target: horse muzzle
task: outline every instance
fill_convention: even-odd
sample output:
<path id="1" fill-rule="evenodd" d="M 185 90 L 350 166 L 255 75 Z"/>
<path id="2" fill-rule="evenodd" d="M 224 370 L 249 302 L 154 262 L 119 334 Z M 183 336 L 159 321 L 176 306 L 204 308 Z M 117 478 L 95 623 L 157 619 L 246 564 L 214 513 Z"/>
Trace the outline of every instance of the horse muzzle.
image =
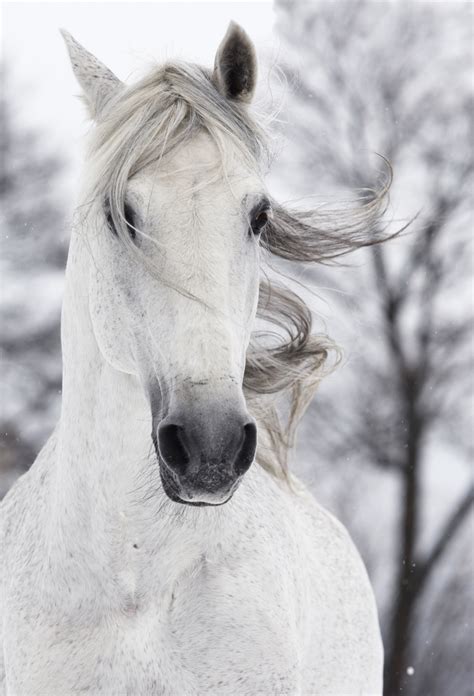
<path id="1" fill-rule="evenodd" d="M 255 458 L 257 439 L 257 430 L 254 420 L 246 413 L 232 413 L 225 408 L 211 412 L 197 414 L 171 413 L 160 423 L 153 438 L 159 462 L 161 478 L 164 490 L 170 499 L 176 502 L 193 505 L 222 505 L 230 499 Z"/>

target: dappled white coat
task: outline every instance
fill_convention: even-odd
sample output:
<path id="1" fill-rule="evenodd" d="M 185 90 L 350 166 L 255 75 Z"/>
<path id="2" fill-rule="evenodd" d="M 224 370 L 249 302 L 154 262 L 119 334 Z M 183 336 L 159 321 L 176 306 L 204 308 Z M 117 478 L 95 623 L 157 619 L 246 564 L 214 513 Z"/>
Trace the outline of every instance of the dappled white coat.
<path id="1" fill-rule="evenodd" d="M 62 321 L 64 374 L 62 411 L 59 425 L 30 471 L 19 480 L 1 505 L 3 671 L 0 690 L 9 696 L 67 696 L 77 693 L 144 696 L 244 696 L 289 694 L 328 696 L 381 695 L 382 649 L 373 595 L 364 566 L 345 530 L 303 490 L 293 492 L 254 463 L 231 500 L 220 507 L 191 507 L 172 502 L 164 493 L 150 436 L 152 426 L 146 379 L 166 380 L 163 364 L 180 366 L 178 372 L 206 371 L 212 398 L 221 398 L 224 369 L 235 369 L 232 390 L 242 375 L 258 290 L 258 243 L 248 236 L 239 208 L 261 184 L 243 171 L 232 171 L 232 197 L 220 178 L 187 201 L 183 193 L 166 208 L 167 196 L 186 190 L 186 178 L 201 161 L 217 156 L 207 139 L 198 139 L 162 166 L 166 183 L 143 175 L 129 185 L 136 201 L 148 201 L 149 229 L 172 235 L 173 243 L 165 247 L 168 269 L 174 254 L 190 253 L 193 243 L 206 267 L 199 278 L 176 261 L 173 279 L 214 303 L 216 284 L 222 284 L 222 316 L 233 315 L 212 326 L 209 311 L 152 280 L 106 227 L 103 211 L 97 209 L 91 235 L 79 226 L 72 236 Z M 128 332 L 135 335 L 135 358 L 141 360 L 138 372 L 132 364 Z M 174 319 L 162 319 L 178 303 Z M 239 268 L 233 276 L 221 268 Z M 166 224 L 169 209 L 175 218 Z M 149 355 L 139 351 L 146 345 Z"/>
<path id="2" fill-rule="evenodd" d="M 221 507 L 191 508 L 169 501 L 160 486 L 157 463 L 150 458 L 150 414 L 142 389 L 133 377 L 115 370 L 104 362 L 95 343 L 80 295 L 67 293 L 65 309 L 73 315 L 80 339 L 63 358 L 70 371 L 65 387 L 61 422 L 30 471 L 20 479 L 2 503 L 3 618 L 4 692 L 10 696 L 66 696 L 81 692 L 119 696 L 123 694 L 173 696 L 209 694 L 213 696 L 296 694 L 331 696 L 381 695 L 382 652 L 374 598 L 363 564 L 344 528 L 305 493 L 292 493 L 256 465 L 252 466 L 232 500 Z"/>
<path id="3" fill-rule="evenodd" d="M 200 694 L 219 696 L 292 694 L 330 696 L 381 695 L 382 652 L 374 600 L 365 569 L 345 529 L 305 493 L 290 494 L 261 469 L 254 465 L 231 502 L 219 508 L 188 508 L 164 499 L 163 492 L 137 488 L 127 496 L 125 481 L 118 479 L 114 468 L 126 463 L 115 447 L 106 461 L 102 452 L 92 451 L 74 464 L 81 473 L 60 491 L 56 488 L 61 478 L 61 439 L 55 433 L 30 472 L 23 476 L 8 496 L 2 508 L 7 537 L 4 543 L 5 601 L 3 609 L 5 692 L 12 696 L 64 696 L 80 692 L 118 696 L 122 694 L 176 696 Z M 134 402 L 125 379 L 116 389 L 126 393 L 130 406 L 123 415 L 121 438 L 133 437 L 137 425 L 129 412 Z"/>

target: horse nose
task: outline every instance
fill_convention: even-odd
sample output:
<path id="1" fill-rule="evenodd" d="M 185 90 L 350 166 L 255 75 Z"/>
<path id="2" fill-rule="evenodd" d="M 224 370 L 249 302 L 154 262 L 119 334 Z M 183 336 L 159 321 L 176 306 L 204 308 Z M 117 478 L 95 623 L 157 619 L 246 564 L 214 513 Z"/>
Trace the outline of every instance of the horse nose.
<path id="1" fill-rule="evenodd" d="M 171 484 L 176 495 L 199 499 L 199 494 L 222 495 L 233 491 L 236 483 L 250 467 L 255 457 L 257 441 L 257 431 L 255 423 L 247 416 L 236 416 L 223 419 L 218 424 L 215 417 L 206 422 L 178 420 L 171 417 L 166 418 L 158 427 L 157 442 L 161 463 L 166 471 L 161 473 L 163 479 L 169 482 L 170 473 L 172 478 Z"/>
<path id="2" fill-rule="evenodd" d="M 248 469 L 253 461 L 256 449 L 257 435 L 256 425 L 251 420 L 243 424 L 235 424 L 227 430 L 224 436 L 218 436 L 214 442 L 201 431 L 192 433 L 191 428 L 171 422 L 161 423 L 158 429 L 158 442 L 160 454 L 166 465 L 178 475 L 184 474 L 197 463 L 218 463 L 224 467 L 232 467 L 238 476 L 243 475 Z"/>

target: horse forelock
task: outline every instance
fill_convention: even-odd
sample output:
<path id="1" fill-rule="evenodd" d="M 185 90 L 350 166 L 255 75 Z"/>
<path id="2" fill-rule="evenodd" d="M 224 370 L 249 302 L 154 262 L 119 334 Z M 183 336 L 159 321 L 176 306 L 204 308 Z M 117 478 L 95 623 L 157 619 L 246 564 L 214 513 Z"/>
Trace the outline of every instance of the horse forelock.
<path id="1" fill-rule="evenodd" d="M 221 95 L 214 84 L 210 72 L 196 65 L 184 63 L 170 63 L 156 69 L 137 83 L 118 93 L 108 106 L 97 125 L 91 142 L 90 153 L 99 169 L 107 169 L 109 175 L 125 170 L 128 178 L 143 168 L 181 147 L 200 131 L 206 132 L 216 143 L 233 145 L 251 167 L 257 167 L 267 150 L 265 133 L 258 126 L 245 107 L 231 102 Z M 220 153 L 225 157 L 225 150 Z"/>

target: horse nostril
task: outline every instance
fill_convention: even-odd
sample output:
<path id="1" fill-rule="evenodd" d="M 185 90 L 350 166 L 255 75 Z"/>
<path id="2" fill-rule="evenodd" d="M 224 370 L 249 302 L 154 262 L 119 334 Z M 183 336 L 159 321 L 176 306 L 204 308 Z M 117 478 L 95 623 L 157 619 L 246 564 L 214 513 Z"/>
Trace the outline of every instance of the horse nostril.
<path id="1" fill-rule="evenodd" d="M 242 443 L 235 460 L 235 468 L 236 472 L 239 476 L 244 474 L 250 467 L 255 457 L 257 441 L 257 429 L 255 423 L 249 422 L 243 426 L 243 436 Z"/>
<path id="2" fill-rule="evenodd" d="M 161 424 L 158 429 L 158 441 L 160 454 L 165 463 L 172 469 L 178 473 L 183 473 L 190 459 L 190 456 L 185 444 L 185 432 L 183 427 L 175 424 Z"/>

